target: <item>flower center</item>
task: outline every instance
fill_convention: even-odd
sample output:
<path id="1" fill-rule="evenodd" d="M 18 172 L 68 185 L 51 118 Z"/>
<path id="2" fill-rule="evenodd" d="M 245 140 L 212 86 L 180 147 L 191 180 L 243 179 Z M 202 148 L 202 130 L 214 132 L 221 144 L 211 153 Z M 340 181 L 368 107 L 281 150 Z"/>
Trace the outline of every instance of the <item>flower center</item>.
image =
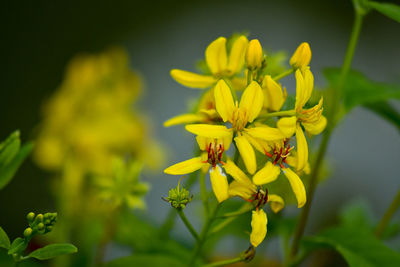
<path id="1" fill-rule="evenodd" d="M 272 163 L 275 165 L 278 164 L 281 168 L 285 168 L 286 167 L 282 164 L 284 163 L 288 163 L 286 162 L 286 158 L 290 155 L 290 152 L 294 147 L 289 144 L 288 139 L 287 139 L 283 141 L 283 145 L 281 145 L 275 144 L 275 145 L 272 151 L 272 154 L 268 152 L 265 152 L 266 155 L 272 159 Z"/>
<path id="2" fill-rule="evenodd" d="M 224 147 L 222 143 L 217 143 L 217 141 L 213 142 L 210 142 L 208 146 L 207 147 L 207 153 L 208 157 L 207 162 L 213 166 L 214 167 L 219 163 L 223 163 L 221 160 L 223 152 L 224 152 Z"/>
<path id="3" fill-rule="evenodd" d="M 238 132 L 242 131 L 246 126 L 248 121 L 248 115 L 246 110 L 238 107 L 238 103 L 236 100 L 235 107 L 235 108 L 232 121 L 232 127 Z"/>
<path id="4" fill-rule="evenodd" d="M 249 201 L 255 205 L 256 209 L 262 208 L 267 202 L 268 200 L 268 191 L 266 188 L 264 192 L 263 190 L 259 188 L 256 193 L 252 195 L 251 199 Z"/>

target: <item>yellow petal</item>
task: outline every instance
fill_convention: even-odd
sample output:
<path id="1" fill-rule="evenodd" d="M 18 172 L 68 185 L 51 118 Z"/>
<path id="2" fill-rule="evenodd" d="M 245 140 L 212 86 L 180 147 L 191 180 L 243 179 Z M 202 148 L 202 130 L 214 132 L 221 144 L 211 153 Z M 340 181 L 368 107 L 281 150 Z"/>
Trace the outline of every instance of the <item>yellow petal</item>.
<path id="1" fill-rule="evenodd" d="M 267 141 L 259 139 L 260 138 L 254 138 L 250 135 L 245 132 L 242 132 L 243 136 L 247 137 L 246 138 L 255 149 L 264 154 L 269 151 L 271 150 L 270 146 Z"/>
<path id="2" fill-rule="evenodd" d="M 256 173 L 253 177 L 253 183 L 256 185 L 263 185 L 274 181 L 278 178 L 280 171 L 280 167 L 277 166 L 272 164 L 269 160 L 264 167 Z"/>
<path id="3" fill-rule="evenodd" d="M 246 36 L 242 35 L 235 40 L 232 46 L 232 48 L 229 55 L 228 70 L 233 74 L 240 72 L 243 66 L 244 62 L 244 57 L 248 43 L 248 38 L 247 40 Z"/>
<path id="4" fill-rule="evenodd" d="M 195 123 L 198 122 L 203 122 L 208 118 L 204 115 L 200 114 L 192 114 L 188 113 L 190 114 L 182 114 L 174 117 L 164 122 L 164 127 L 168 127 L 181 124 Z"/>
<path id="5" fill-rule="evenodd" d="M 247 115 L 247 119 L 249 122 L 253 122 L 254 120 L 259 114 L 263 106 L 263 101 L 264 96 L 262 90 L 260 86 L 257 82 L 253 81 L 252 81 L 243 93 L 239 106 L 240 109 Z"/>
<path id="6" fill-rule="evenodd" d="M 283 95 L 282 87 L 276 82 L 272 79 L 270 75 L 266 75 L 263 80 L 262 86 L 264 95 L 264 107 L 272 111 L 279 111 L 281 108 L 285 100 L 284 93 Z"/>
<path id="7" fill-rule="evenodd" d="M 296 95 L 295 108 L 296 110 L 300 110 L 303 106 L 305 102 L 304 103 L 305 85 L 304 78 L 300 70 L 296 70 L 295 74 L 296 82 Z"/>
<path id="8" fill-rule="evenodd" d="M 232 130 L 229 129 L 222 125 L 199 124 L 198 124 L 191 124 L 185 126 L 185 129 L 190 132 L 197 135 L 205 137 L 214 138 L 226 138 L 232 136 Z"/>
<path id="9" fill-rule="evenodd" d="M 325 128 L 327 124 L 327 119 L 325 118 L 327 117 L 321 116 L 319 120 L 317 122 L 313 123 L 309 123 L 303 122 L 302 124 L 304 127 L 306 132 L 312 135 L 317 135 L 321 133 Z"/>
<path id="10" fill-rule="evenodd" d="M 314 85 L 314 78 L 312 72 L 311 72 L 309 67 L 306 67 L 302 69 L 302 71 L 304 79 L 304 90 L 305 88 L 304 95 L 304 100 L 303 106 L 306 104 L 311 96 Z"/>
<path id="11" fill-rule="evenodd" d="M 297 174 L 290 169 L 286 168 L 282 170 L 284 174 L 287 178 L 289 182 L 297 200 L 298 204 L 298 208 L 299 208 L 303 207 L 306 202 L 306 193 L 305 188 L 303 183 Z"/>
<path id="12" fill-rule="evenodd" d="M 210 174 L 210 178 L 213 191 L 219 203 L 229 198 L 228 189 L 228 183 L 226 175 L 223 173 L 221 167 L 217 165 L 215 168 L 211 168 L 209 172 Z"/>
<path id="13" fill-rule="evenodd" d="M 300 44 L 294 53 L 290 60 L 290 65 L 294 67 L 295 68 L 301 68 L 305 66 L 309 65 L 309 64 L 311 60 L 311 56 L 312 56 L 310 47 L 308 43 L 304 42 Z"/>
<path id="14" fill-rule="evenodd" d="M 231 90 L 224 80 L 219 80 L 214 89 L 214 93 L 216 108 L 217 111 L 225 123 L 227 121 L 233 122 L 232 121 L 234 114 L 235 106 Z"/>
<path id="15" fill-rule="evenodd" d="M 285 204 L 283 199 L 279 195 L 273 194 L 268 194 L 268 203 L 270 203 L 271 208 L 274 213 L 276 213 L 283 209 Z"/>
<path id="16" fill-rule="evenodd" d="M 253 174 L 256 170 L 257 169 L 255 153 L 253 148 L 247 139 L 243 136 L 239 136 L 234 138 L 236 145 L 246 167 L 246 168 L 250 174 Z"/>
<path id="17" fill-rule="evenodd" d="M 256 39 L 254 39 L 249 42 L 249 44 L 247 48 L 245 59 L 246 59 L 246 63 L 248 68 L 253 70 L 261 67 L 262 62 L 263 58 L 263 51 L 260 42 Z"/>
<path id="18" fill-rule="evenodd" d="M 256 194 L 256 189 L 252 188 L 254 187 L 249 187 L 244 184 L 239 182 L 235 180 L 230 183 L 229 186 L 228 192 L 230 197 L 238 196 L 246 200 L 250 199 L 255 192 Z"/>
<path id="19" fill-rule="evenodd" d="M 212 42 L 207 48 L 205 54 L 207 64 L 209 68 L 213 74 L 220 74 L 225 70 L 227 69 L 227 59 L 226 42 L 226 38 L 224 37 L 219 37 L 219 38 Z"/>
<path id="20" fill-rule="evenodd" d="M 234 77 L 230 79 L 232 80 L 231 81 L 232 87 L 234 90 L 242 90 L 246 88 L 247 84 L 247 79 L 244 77 Z"/>
<path id="21" fill-rule="evenodd" d="M 173 165 L 165 169 L 164 172 L 165 173 L 173 175 L 182 175 L 186 174 L 191 173 L 198 170 L 204 166 L 204 165 L 208 165 L 208 163 L 204 163 L 201 158 L 202 157 L 196 157 Z"/>
<path id="22" fill-rule="evenodd" d="M 284 139 L 284 136 L 279 129 L 266 126 L 263 126 L 261 127 L 247 128 L 245 129 L 248 134 L 255 138 L 260 138 L 260 139 L 268 141 L 272 141 Z"/>
<path id="23" fill-rule="evenodd" d="M 225 170 L 227 174 L 231 175 L 234 179 L 242 184 L 247 185 L 247 187 L 252 188 L 256 188 L 251 181 L 247 176 L 233 161 L 229 160 L 228 160 L 224 166 L 223 164 L 223 167 Z"/>
<path id="24" fill-rule="evenodd" d="M 199 136 L 196 136 L 196 140 L 198 144 L 201 151 L 206 151 L 208 146 L 210 146 L 211 143 L 213 147 L 214 146 L 219 147 L 219 145 L 222 145 L 225 152 L 226 151 L 229 149 L 229 148 L 232 141 L 232 135 L 229 136 L 225 138 L 218 138 L 218 139 L 201 136 L 197 135 Z"/>
<path id="25" fill-rule="evenodd" d="M 295 133 L 296 129 L 296 124 L 297 120 L 296 116 L 291 116 L 293 117 L 285 117 L 278 120 L 277 125 L 278 129 L 283 133 L 286 138 L 290 138 Z"/>
<path id="26" fill-rule="evenodd" d="M 300 125 L 298 124 L 296 128 L 296 132 L 297 150 L 297 171 L 303 170 L 305 168 L 306 164 L 308 161 L 308 147 L 306 139 L 302 129 Z"/>
<path id="27" fill-rule="evenodd" d="M 186 71 L 177 69 L 173 69 L 169 72 L 173 79 L 174 79 L 179 83 L 187 87 L 194 88 L 200 88 L 202 89 L 210 87 L 216 82 L 216 80 L 213 76 L 202 75 Z"/>
<path id="28" fill-rule="evenodd" d="M 264 209 L 258 209 L 260 210 L 252 211 L 252 219 L 251 223 L 252 231 L 250 235 L 250 241 L 253 246 L 256 247 L 264 240 L 267 233 L 267 218 L 266 213 L 262 210 Z"/>

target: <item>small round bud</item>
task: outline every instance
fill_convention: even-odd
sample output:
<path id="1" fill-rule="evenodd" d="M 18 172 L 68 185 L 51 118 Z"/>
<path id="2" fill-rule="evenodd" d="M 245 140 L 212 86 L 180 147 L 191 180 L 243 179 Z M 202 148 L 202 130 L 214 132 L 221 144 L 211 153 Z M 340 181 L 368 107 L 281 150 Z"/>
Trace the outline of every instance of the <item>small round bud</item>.
<path id="1" fill-rule="evenodd" d="M 38 230 L 43 230 L 45 227 L 46 226 L 42 223 L 39 223 L 37 226 Z"/>
<path id="2" fill-rule="evenodd" d="M 52 231 L 53 227 L 54 226 L 47 226 L 46 229 L 47 233 L 48 232 Z"/>
<path id="3" fill-rule="evenodd" d="M 312 54 L 311 51 L 309 44 L 306 42 L 304 42 L 300 44 L 294 53 L 290 60 L 290 64 L 293 68 L 297 69 L 298 68 L 302 68 L 309 65 L 309 62 L 310 64 Z"/>
<path id="4" fill-rule="evenodd" d="M 27 217 L 28 222 L 32 222 L 33 221 L 35 217 L 35 213 L 31 212 L 29 214 L 28 212 L 26 219 Z"/>
<path id="5" fill-rule="evenodd" d="M 32 232 L 33 232 L 32 228 L 29 227 L 25 229 L 24 232 L 24 237 L 28 237 L 31 236 Z"/>
<path id="6" fill-rule="evenodd" d="M 178 187 L 170 189 L 169 194 L 169 196 L 164 199 L 170 203 L 172 207 L 179 209 L 184 209 L 189 202 L 191 202 L 192 198 L 192 197 L 187 189 L 183 188 L 179 188 L 179 185 L 178 186 Z"/>
<path id="7" fill-rule="evenodd" d="M 39 214 L 37 215 L 35 220 L 38 222 L 42 222 L 44 217 L 43 214 Z"/>
<path id="8" fill-rule="evenodd" d="M 263 58 L 263 51 L 260 42 L 256 39 L 254 39 L 249 42 L 245 56 L 246 63 L 248 68 L 252 70 L 260 68 L 262 64 Z"/>

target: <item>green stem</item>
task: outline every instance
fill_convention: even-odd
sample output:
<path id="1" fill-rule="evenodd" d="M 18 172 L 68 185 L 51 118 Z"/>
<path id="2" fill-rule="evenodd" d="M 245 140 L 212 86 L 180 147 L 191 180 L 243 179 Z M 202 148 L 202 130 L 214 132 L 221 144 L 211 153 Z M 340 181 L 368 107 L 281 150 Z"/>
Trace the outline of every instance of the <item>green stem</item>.
<path id="1" fill-rule="evenodd" d="M 253 205 L 249 203 L 245 203 L 240 209 L 234 212 L 232 212 L 226 213 L 220 216 L 217 216 L 216 219 L 219 219 L 232 217 L 236 217 L 246 213 L 254 209 L 254 207 Z"/>
<path id="2" fill-rule="evenodd" d="M 277 81 L 293 73 L 294 71 L 294 69 L 292 68 L 290 69 L 289 69 L 274 77 L 273 76 L 273 80 Z"/>
<path id="3" fill-rule="evenodd" d="M 300 241 L 304 233 L 305 226 L 306 226 L 315 190 L 317 185 L 318 177 L 323 160 L 325 156 L 331 135 L 336 124 L 336 114 L 339 107 L 340 96 L 340 92 L 350 69 L 358 39 L 361 31 L 363 18 L 364 14 L 360 12 L 356 8 L 355 19 L 351 35 L 343 65 L 339 82 L 337 88 L 329 87 L 331 99 L 330 106 L 330 111 L 327 116 L 329 123 L 323 135 L 321 143 L 318 150 L 317 157 L 310 175 L 310 182 L 307 197 L 307 202 L 301 212 L 295 232 L 290 253 L 290 260 L 294 259 L 299 249 Z"/>
<path id="4" fill-rule="evenodd" d="M 201 169 L 200 172 L 200 189 L 202 204 L 203 202 L 204 211 L 206 218 L 208 217 L 209 213 L 208 196 L 206 186 L 206 180 L 205 182 L 206 173 L 204 173 Z"/>
<path id="5" fill-rule="evenodd" d="M 196 231 L 191 224 L 185 215 L 182 209 L 177 209 L 177 212 L 183 222 L 189 231 L 192 235 L 197 241 L 199 240 L 199 236 Z"/>
<path id="6" fill-rule="evenodd" d="M 203 226 L 201 233 L 194 251 L 192 257 L 188 266 L 194 266 L 194 264 L 197 258 L 201 252 L 203 246 L 206 240 L 207 235 L 209 231 L 210 227 L 212 223 L 216 217 L 217 212 L 220 206 L 220 204 L 218 204 L 214 209 L 212 213 L 207 219 L 204 225 Z"/>
<path id="7" fill-rule="evenodd" d="M 208 264 L 202 266 L 205 267 L 212 267 L 223 266 L 240 262 L 241 262 L 244 260 L 240 257 L 236 257 L 236 258 L 225 260 L 223 260 Z"/>
<path id="8" fill-rule="evenodd" d="M 272 112 L 261 114 L 258 117 L 258 118 L 263 119 L 265 119 L 273 117 L 288 117 L 296 115 L 296 111 L 294 110 L 288 110 L 284 111 Z"/>
<path id="9" fill-rule="evenodd" d="M 381 237 L 383 233 L 390 221 L 392 217 L 398 209 L 400 206 L 400 189 L 399 189 L 395 197 L 386 211 L 384 215 L 381 219 L 375 231 L 375 235 L 379 238 Z"/>

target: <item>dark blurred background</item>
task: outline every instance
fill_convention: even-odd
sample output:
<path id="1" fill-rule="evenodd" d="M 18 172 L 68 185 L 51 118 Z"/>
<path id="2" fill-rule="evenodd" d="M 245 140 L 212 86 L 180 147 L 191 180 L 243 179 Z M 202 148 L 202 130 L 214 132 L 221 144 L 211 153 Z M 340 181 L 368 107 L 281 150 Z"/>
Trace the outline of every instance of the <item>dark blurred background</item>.
<path id="1" fill-rule="evenodd" d="M 111 46 L 118 45 L 127 49 L 130 55 L 132 68 L 138 71 L 144 79 L 146 91 L 139 104 L 152 121 L 155 136 L 169 146 L 167 164 L 189 158 L 192 145 L 193 137 L 183 131 L 181 127 L 163 129 L 162 124 L 167 118 L 186 111 L 186 100 L 197 95 L 197 91 L 182 87 L 169 78 L 169 70 L 174 67 L 193 71 L 195 61 L 203 57 L 205 48 L 211 41 L 220 36 L 228 36 L 236 31 L 248 31 L 251 38 L 259 38 L 264 47 L 276 51 L 282 49 L 292 53 L 300 42 L 306 41 L 310 43 L 313 53 L 311 65 L 317 84 L 323 86 L 322 68 L 329 66 L 341 66 L 352 24 L 353 12 L 350 0 L 307 1 L 98 1 L 8 1 L 1 4 L 1 22 L 0 121 L 0 138 L 4 139 L 12 130 L 21 129 L 23 140 L 34 140 L 36 127 L 40 120 L 40 109 L 42 104 L 61 83 L 65 66 L 74 55 L 83 52 L 99 52 Z M 400 185 L 398 170 L 400 143 L 399 133 L 396 129 L 368 111 L 357 107 L 335 132 L 328 154 L 334 178 L 323 183 L 316 194 L 309 227 L 319 227 L 333 219 L 334 213 L 344 202 L 363 197 L 371 204 L 376 215 L 380 217 Z M 365 21 L 353 66 L 375 80 L 400 83 L 400 25 L 376 13 L 371 13 Z M 15 178 L 0 194 L 0 225 L 13 237 L 21 235 L 25 225 L 25 215 L 30 211 L 45 211 L 53 208 L 50 185 L 51 175 L 42 171 L 30 159 L 25 162 Z M 176 185 L 176 178 L 165 175 L 161 172 L 147 176 L 153 185 L 147 200 L 155 220 L 161 222 L 167 211 L 166 205 L 160 201 L 160 195 L 166 195 L 169 187 Z M 284 81 L 289 88 L 294 86 L 292 79 Z"/>

